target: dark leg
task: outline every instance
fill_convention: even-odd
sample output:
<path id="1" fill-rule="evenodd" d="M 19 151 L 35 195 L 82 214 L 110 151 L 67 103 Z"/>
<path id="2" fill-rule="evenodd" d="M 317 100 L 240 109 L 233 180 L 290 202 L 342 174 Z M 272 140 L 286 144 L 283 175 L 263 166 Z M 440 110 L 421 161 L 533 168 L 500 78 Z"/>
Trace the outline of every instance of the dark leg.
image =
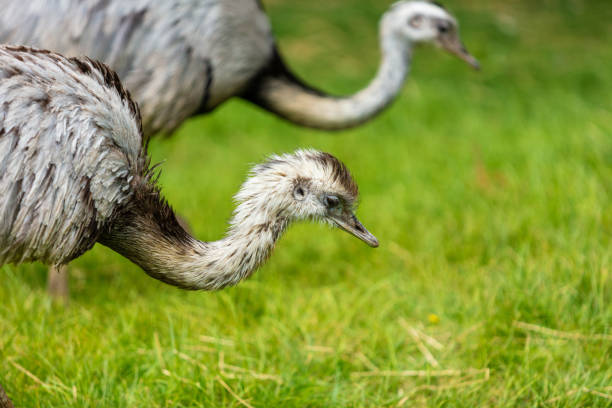
<path id="1" fill-rule="evenodd" d="M 55 299 L 59 300 L 66 304 L 68 303 L 69 298 L 68 275 L 68 270 L 66 265 L 59 266 L 54 266 L 49 268 L 48 277 L 48 291 L 51 297 Z"/>
<path id="2" fill-rule="evenodd" d="M 9 399 L 1 385 L 0 386 L 0 408 L 14 408 L 14 407 L 10 399 Z"/>

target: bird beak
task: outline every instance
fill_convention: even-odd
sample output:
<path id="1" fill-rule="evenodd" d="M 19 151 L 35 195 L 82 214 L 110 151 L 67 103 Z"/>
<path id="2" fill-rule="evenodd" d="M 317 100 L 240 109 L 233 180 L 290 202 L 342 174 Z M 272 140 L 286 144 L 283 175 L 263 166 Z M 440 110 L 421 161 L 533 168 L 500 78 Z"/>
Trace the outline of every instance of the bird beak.
<path id="1" fill-rule="evenodd" d="M 376 237 L 369 232 L 360 222 L 352 212 L 344 212 L 336 216 L 330 216 L 331 220 L 336 224 L 336 226 L 358 238 L 370 246 L 375 248 L 379 246 L 379 243 Z"/>
<path id="2" fill-rule="evenodd" d="M 478 61 L 469 53 L 464 45 L 461 40 L 456 30 L 452 30 L 445 33 L 439 34 L 438 41 L 441 46 L 450 53 L 456 56 L 467 63 L 471 66 L 476 70 L 480 70 L 480 65 Z"/>

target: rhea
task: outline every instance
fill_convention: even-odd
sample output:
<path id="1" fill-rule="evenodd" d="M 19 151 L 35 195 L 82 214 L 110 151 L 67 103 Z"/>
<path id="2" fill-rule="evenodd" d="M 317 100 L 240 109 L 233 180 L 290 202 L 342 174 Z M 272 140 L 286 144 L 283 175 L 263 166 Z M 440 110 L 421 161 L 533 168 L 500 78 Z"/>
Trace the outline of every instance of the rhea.
<path id="1" fill-rule="evenodd" d="M 200 242 L 183 229 L 161 193 L 144 147 L 138 108 L 120 82 L 116 74 L 101 63 L 85 58 L 66 58 L 54 53 L 22 47 L 0 46 L 0 207 L 0 265 L 38 260 L 51 265 L 62 265 L 81 255 L 98 242 L 119 253 L 138 265 L 149 275 L 166 283 L 186 289 L 216 290 L 237 283 L 250 275 L 270 256 L 276 241 L 293 221 L 320 220 L 343 229 L 374 247 L 378 245 L 376 238 L 366 230 L 353 214 L 359 190 L 346 166 L 332 155 L 312 150 L 299 150 L 292 154 L 273 156 L 263 163 L 255 166 L 235 197 L 237 204 L 225 237 L 215 242 Z"/>
<path id="2" fill-rule="evenodd" d="M 317 90 L 297 78 L 286 65 L 276 45 L 270 23 L 259 0 L 53 0 L 41 1 L 3 0 L 0 16 L 0 42 L 27 45 L 54 50 L 70 56 L 86 55 L 104 62 L 116 71 L 141 108 L 145 135 L 149 137 L 157 133 L 170 133 L 189 117 L 210 111 L 229 98 L 238 96 L 298 125 L 321 129 L 333 130 L 350 128 L 370 120 L 389 105 L 400 91 L 409 71 L 414 46 L 418 43 L 433 42 L 477 68 L 478 63 L 466 50 L 459 37 L 457 20 L 438 4 L 426 1 L 398 1 L 381 18 L 379 30 L 382 59 L 376 76 L 364 89 L 352 95 L 336 97 Z"/>

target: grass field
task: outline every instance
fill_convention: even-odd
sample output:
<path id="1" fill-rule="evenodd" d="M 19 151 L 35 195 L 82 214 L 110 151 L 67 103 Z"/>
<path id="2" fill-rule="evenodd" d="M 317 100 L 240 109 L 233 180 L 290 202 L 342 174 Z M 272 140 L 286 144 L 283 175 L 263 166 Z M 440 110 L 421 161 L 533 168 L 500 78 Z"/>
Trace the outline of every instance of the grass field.
<path id="1" fill-rule="evenodd" d="M 382 242 L 376 251 L 344 233 L 318 225 L 298 225 L 289 231 L 266 266 L 237 287 L 214 293 L 181 291 L 153 280 L 114 252 L 99 246 L 71 264 L 72 301 L 68 310 L 53 304 L 45 293 L 45 268 L 41 265 L 3 266 L 0 275 L 0 381 L 19 407 L 516 407 L 612 407 L 612 46 L 612 8 L 607 1 L 515 1 L 446 1 L 462 23 L 464 41 L 484 66 L 480 74 L 430 46 L 416 50 L 412 73 L 398 101 L 374 122 L 355 130 L 332 134 L 297 128 L 241 101 L 229 102 L 213 114 L 187 122 L 173 138 L 152 142 L 153 161 L 163 161 L 162 189 L 177 211 L 189 219 L 199 239 L 219 239 L 232 210 L 231 198 L 251 164 L 270 154 L 309 146 L 334 153 L 347 163 L 361 187 L 360 219 Z M 310 83 L 337 93 L 349 93 L 363 86 L 375 72 L 378 59 L 376 24 L 388 3 L 375 0 L 264 0 L 287 60 Z"/>

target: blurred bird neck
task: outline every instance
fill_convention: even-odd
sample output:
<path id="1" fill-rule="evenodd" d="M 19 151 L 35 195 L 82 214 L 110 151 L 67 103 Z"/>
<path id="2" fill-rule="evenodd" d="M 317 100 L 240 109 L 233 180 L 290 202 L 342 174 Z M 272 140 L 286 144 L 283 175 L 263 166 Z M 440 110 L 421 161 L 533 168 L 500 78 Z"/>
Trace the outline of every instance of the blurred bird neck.
<path id="1" fill-rule="evenodd" d="M 375 77 L 366 88 L 359 92 L 349 99 L 353 106 L 354 116 L 353 120 L 359 123 L 363 122 L 374 116 L 384 109 L 393 101 L 400 91 L 408 74 L 410 66 L 412 51 L 412 45 L 398 38 L 391 33 L 387 32 L 383 25 L 380 36 L 382 59 Z"/>
<path id="2" fill-rule="evenodd" d="M 295 77 L 284 65 L 280 58 L 275 62 L 281 67 L 280 71 L 264 76 L 248 94 L 246 98 L 288 120 L 294 123 L 309 127 L 328 130 L 348 129 L 366 122 L 375 116 L 392 102 L 400 91 L 408 72 L 411 59 L 411 44 L 397 37 L 383 24 L 381 28 L 381 45 L 382 59 L 377 74 L 367 87 L 353 95 L 342 97 L 331 96 L 313 89 Z"/>

